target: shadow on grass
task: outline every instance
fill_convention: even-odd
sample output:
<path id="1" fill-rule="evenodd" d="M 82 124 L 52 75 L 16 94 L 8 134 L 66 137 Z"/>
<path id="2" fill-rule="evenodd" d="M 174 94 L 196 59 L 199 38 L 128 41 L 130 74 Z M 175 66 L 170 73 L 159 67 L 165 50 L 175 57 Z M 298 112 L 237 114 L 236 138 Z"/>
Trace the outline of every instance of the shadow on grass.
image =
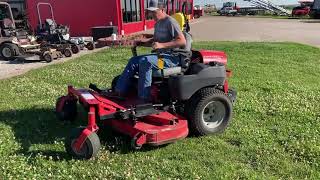
<path id="1" fill-rule="evenodd" d="M 37 59 L 27 59 L 22 57 L 18 57 L 20 58 L 17 58 L 13 60 L 9 61 L 8 65 L 9 64 L 24 64 L 39 63 L 45 63 L 43 64 L 47 63 L 46 61 L 42 60 L 35 58 Z"/>
<path id="2" fill-rule="evenodd" d="M 25 156 L 29 158 L 34 158 L 40 155 L 46 159 L 57 161 L 64 160 L 71 160 L 72 158 L 64 151 L 57 151 L 50 145 L 54 145 L 58 141 L 63 141 L 70 133 L 72 128 L 79 127 L 81 124 L 86 125 L 86 116 L 85 112 L 80 112 L 76 122 L 72 123 L 64 123 L 57 120 L 53 109 L 37 108 L 31 108 L 29 109 L 4 111 L 0 112 L 0 121 L 10 126 L 14 134 L 15 138 L 21 145 L 21 149 L 17 153 Z M 100 127 L 98 133 L 101 143 L 105 150 L 122 154 L 133 153 L 133 151 L 130 145 L 131 139 L 128 137 L 113 131 L 110 127 Z M 140 151 L 149 151 L 158 147 L 144 146 Z M 36 150 L 32 150 L 31 146 L 37 146 Z M 81 122 L 80 119 L 84 119 Z M 38 147 L 40 147 L 40 151 Z"/>
<path id="3" fill-rule="evenodd" d="M 54 144 L 56 140 L 60 140 L 68 134 L 68 130 L 72 125 L 65 125 L 57 120 L 56 121 L 55 115 L 53 109 L 37 108 L 31 108 L 29 109 L 4 111 L 0 112 L 0 121 L 10 126 L 12 130 L 17 141 L 21 144 L 21 148 L 20 153 L 26 154 L 27 156 L 31 153 L 29 150 L 32 145 L 37 144 L 41 145 Z"/>
<path id="4" fill-rule="evenodd" d="M 166 146 L 167 146 L 167 144 L 159 146 L 142 145 L 144 146 L 142 148 L 138 150 L 134 150 L 131 146 L 131 138 L 128 136 L 120 133 L 113 130 L 109 127 L 105 127 L 100 126 L 100 128 L 98 132 L 98 135 L 100 138 L 101 143 L 105 148 L 107 150 L 110 152 L 113 152 L 123 154 L 134 153 L 135 151 L 144 152 L 150 151 L 152 150 Z"/>

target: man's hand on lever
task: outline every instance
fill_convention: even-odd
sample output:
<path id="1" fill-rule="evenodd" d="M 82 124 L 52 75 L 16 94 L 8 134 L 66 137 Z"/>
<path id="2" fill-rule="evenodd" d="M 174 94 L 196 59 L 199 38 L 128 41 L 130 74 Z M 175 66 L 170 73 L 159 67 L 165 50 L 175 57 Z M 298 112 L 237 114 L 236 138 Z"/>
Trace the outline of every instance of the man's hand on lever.
<path id="1" fill-rule="evenodd" d="M 152 44 L 152 48 L 155 49 L 163 49 L 178 48 L 186 46 L 186 40 L 183 34 L 181 33 L 179 34 L 178 34 L 177 38 L 172 41 L 163 43 L 155 42 Z"/>
<path id="2" fill-rule="evenodd" d="M 153 42 L 153 38 L 148 38 L 150 39 L 144 39 L 135 41 L 135 45 L 138 46 L 151 47 Z"/>
<path id="3" fill-rule="evenodd" d="M 163 49 L 164 48 L 163 43 L 155 42 L 152 44 L 152 47 L 154 50 L 159 49 Z"/>

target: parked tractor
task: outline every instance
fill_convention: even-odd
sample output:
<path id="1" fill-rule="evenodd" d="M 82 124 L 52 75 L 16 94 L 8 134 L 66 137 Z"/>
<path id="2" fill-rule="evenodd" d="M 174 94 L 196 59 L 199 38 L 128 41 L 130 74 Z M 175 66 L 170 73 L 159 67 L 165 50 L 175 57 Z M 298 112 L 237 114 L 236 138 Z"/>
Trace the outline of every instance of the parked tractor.
<path id="1" fill-rule="evenodd" d="M 223 3 L 223 7 L 219 10 L 218 9 L 217 13 L 222 16 L 223 15 L 233 15 L 233 16 L 237 15 L 240 8 L 237 6 L 236 2 L 225 2 L 227 3 Z"/>
<path id="2" fill-rule="evenodd" d="M 70 51 L 67 49 L 71 49 L 72 53 L 75 54 L 79 53 L 81 49 L 85 47 L 90 50 L 92 50 L 96 47 L 94 47 L 93 38 L 91 37 L 78 37 L 70 38 L 70 28 L 67 26 L 56 23 L 54 16 L 53 9 L 50 3 L 38 3 L 37 6 L 38 16 L 39 22 L 37 30 L 38 42 L 46 46 L 61 50 L 65 55 L 65 51 Z M 40 12 L 40 6 L 42 6 L 43 5 L 48 6 L 50 10 L 51 17 L 45 19 L 43 23 L 42 18 Z"/>
<path id="3" fill-rule="evenodd" d="M 17 29 L 15 23 L 12 12 L 11 7 L 8 3 L 4 2 L 0 2 L 0 55 L 6 60 L 11 60 L 25 52 L 31 49 L 34 49 L 39 48 L 39 44 L 37 44 L 36 39 L 34 36 L 30 35 L 26 29 Z"/>

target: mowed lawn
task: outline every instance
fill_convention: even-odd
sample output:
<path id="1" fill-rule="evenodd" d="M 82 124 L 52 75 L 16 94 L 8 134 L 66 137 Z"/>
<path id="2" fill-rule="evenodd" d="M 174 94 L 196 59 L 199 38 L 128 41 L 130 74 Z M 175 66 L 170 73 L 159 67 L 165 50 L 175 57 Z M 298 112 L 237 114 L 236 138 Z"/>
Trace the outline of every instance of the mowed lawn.
<path id="1" fill-rule="evenodd" d="M 110 85 L 112 78 L 121 72 L 131 54 L 130 49 L 110 49 L 83 57 L 61 64 L 55 65 L 32 71 L 22 76 L 0 81 L 0 179 L 77 179 L 81 178 L 86 179 L 96 178 L 103 179 L 245 179 L 320 179 L 320 49 L 299 44 L 285 43 L 247 43 L 225 42 L 198 42 L 194 44 L 194 49 L 208 49 L 225 51 L 228 55 L 228 66 L 235 72 L 229 84 L 238 89 L 238 99 L 234 109 L 233 121 L 223 134 L 214 136 L 200 137 L 190 137 L 179 142 L 158 148 L 147 147 L 139 151 L 133 152 L 129 150 L 124 137 L 113 138 L 107 133 L 101 138 L 103 146 L 98 157 L 92 160 L 74 160 L 67 155 L 64 149 L 64 137 L 69 133 L 71 129 L 85 123 L 86 117 L 83 111 L 78 118 L 79 123 L 73 124 L 64 124 L 56 120 L 53 112 L 56 98 L 66 93 L 67 85 L 72 84 L 77 87 L 86 87 L 92 82 L 105 87 Z"/>

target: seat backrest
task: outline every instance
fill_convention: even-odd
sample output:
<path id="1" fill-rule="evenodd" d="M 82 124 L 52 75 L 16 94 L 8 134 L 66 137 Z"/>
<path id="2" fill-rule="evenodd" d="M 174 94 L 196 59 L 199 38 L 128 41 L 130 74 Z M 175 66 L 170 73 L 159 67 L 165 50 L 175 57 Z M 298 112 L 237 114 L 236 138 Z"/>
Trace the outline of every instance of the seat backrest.
<path id="1" fill-rule="evenodd" d="M 181 63 L 182 71 L 186 71 L 188 68 L 192 54 L 192 42 L 193 42 L 191 34 L 189 32 L 190 28 L 188 22 L 188 21 L 183 13 L 175 13 L 175 14 L 171 16 L 177 21 L 180 28 L 183 33 L 186 40 L 186 46 L 182 50 L 186 52 L 180 53 L 178 53 L 180 57 Z"/>
<path id="2" fill-rule="evenodd" d="M 189 32 L 190 28 L 188 24 L 188 21 L 183 13 L 176 13 L 171 16 L 177 21 L 179 26 L 185 37 L 186 41 L 186 47 L 183 49 L 190 51 L 191 51 L 192 41 L 192 37 L 190 33 Z"/>
<path id="3" fill-rule="evenodd" d="M 2 33 L 3 37 L 10 37 L 11 35 L 11 30 L 9 29 L 2 29 Z"/>
<path id="4" fill-rule="evenodd" d="M 179 26 L 180 26 L 181 31 L 184 31 L 185 24 L 186 22 L 185 23 L 185 18 L 183 14 L 181 13 L 176 13 L 171 16 L 177 21 Z"/>
<path id="5" fill-rule="evenodd" d="M 54 30 L 57 26 L 54 20 L 52 19 L 46 19 L 45 21 L 46 29 L 49 30 Z"/>
<path id="6" fill-rule="evenodd" d="M 10 28 L 14 28 L 13 21 L 12 20 L 8 18 L 4 18 L 3 21 L 3 25 L 5 29 Z"/>

